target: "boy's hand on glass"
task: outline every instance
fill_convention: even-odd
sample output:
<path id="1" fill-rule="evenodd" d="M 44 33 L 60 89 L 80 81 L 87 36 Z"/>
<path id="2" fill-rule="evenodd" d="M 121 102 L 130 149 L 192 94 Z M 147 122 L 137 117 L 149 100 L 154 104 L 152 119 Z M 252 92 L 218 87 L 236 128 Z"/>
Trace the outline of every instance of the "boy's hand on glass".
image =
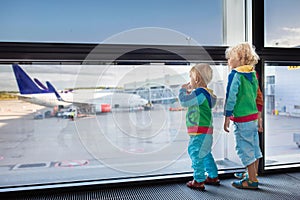
<path id="1" fill-rule="evenodd" d="M 230 118 L 231 117 L 225 117 L 224 126 L 224 130 L 225 132 L 229 132 Z"/>

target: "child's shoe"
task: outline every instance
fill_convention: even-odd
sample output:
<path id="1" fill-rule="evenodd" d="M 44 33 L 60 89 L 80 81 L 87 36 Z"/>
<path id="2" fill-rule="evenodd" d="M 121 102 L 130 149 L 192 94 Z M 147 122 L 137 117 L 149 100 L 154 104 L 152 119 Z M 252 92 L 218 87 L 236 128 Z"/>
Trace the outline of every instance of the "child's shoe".
<path id="1" fill-rule="evenodd" d="M 234 177 L 240 179 L 244 179 L 244 178 L 248 179 L 249 177 L 248 172 L 242 172 L 240 173 L 234 173 Z M 256 178 L 258 175 L 259 174 L 256 174 Z"/>
<path id="2" fill-rule="evenodd" d="M 205 181 L 204 182 L 205 184 L 210 185 L 216 185 L 216 186 L 220 185 L 220 179 L 219 181 L 218 177 L 214 178 L 207 177 Z"/>
<path id="3" fill-rule="evenodd" d="M 205 190 L 204 182 L 198 182 L 194 180 L 190 181 L 186 184 L 189 188 L 196 189 L 203 191 Z"/>
<path id="4" fill-rule="evenodd" d="M 239 179 L 242 179 L 246 177 L 247 179 L 248 177 L 248 173 L 246 172 L 242 172 L 238 173 L 234 173 L 234 176 Z"/>
<path id="5" fill-rule="evenodd" d="M 244 179 L 237 181 L 232 182 L 232 186 L 233 186 L 240 189 L 258 189 L 258 181 L 254 182 L 255 181 L 250 181 L 249 179 L 245 178 Z M 245 185 L 243 185 L 244 182 L 248 183 Z"/>

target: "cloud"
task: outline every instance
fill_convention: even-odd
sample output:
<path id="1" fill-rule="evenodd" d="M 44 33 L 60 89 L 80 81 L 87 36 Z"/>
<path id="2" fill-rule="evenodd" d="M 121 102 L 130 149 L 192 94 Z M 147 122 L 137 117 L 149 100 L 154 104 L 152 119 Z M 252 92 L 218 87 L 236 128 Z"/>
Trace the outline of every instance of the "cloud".
<path id="1" fill-rule="evenodd" d="M 266 41 L 266 45 L 268 46 L 283 47 L 299 47 L 300 45 L 300 27 L 282 27 L 281 30 L 283 31 L 279 37 L 274 39 L 270 39 Z"/>
<path id="2" fill-rule="evenodd" d="M 290 36 L 288 37 L 286 36 L 284 37 L 272 40 L 268 43 L 267 42 L 267 46 L 271 46 L 286 47 L 299 47 L 300 45 L 300 36 L 293 36 L 295 37 Z"/>
<path id="3" fill-rule="evenodd" d="M 282 30 L 292 33 L 300 33 L 300 28 L 293 28 L 287 27 L 283 27 Z"/>

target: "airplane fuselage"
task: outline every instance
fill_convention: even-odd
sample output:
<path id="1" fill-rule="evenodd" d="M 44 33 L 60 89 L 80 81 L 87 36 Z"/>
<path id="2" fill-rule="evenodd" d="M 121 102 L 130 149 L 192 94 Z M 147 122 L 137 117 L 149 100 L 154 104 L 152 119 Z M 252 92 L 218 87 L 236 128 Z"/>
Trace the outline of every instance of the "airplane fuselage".
<path id="1" fill-rule="evenodd" d="M 70 103 L 59 101 L 53 93 L 44 93 L 46 94 L 40 93 L 42 94 L 36 94 L 18 95 L 19 99 L 35 104 L 47 107 L 52 107 L 61 105 L 65 107 L 65 106 L 69 106 L 72 104 Z"/>

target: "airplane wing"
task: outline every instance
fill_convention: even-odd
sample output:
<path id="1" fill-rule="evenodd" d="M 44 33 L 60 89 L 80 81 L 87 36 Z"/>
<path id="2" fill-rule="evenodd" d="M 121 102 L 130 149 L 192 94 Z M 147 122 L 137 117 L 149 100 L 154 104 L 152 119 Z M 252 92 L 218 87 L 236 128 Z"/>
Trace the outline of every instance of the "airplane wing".
<path id="1" fill-rule="evenodd" d="M 103 113 L 107 112 L 111 112 L 111 108 L 110 104 L 100 104 L 98 105 L 94 103 L 84 102 L 68 101 L 62 98 L 55 88 L 54 87 L 48 80 L 46 83 L 49 91 L 54 93 L 58 101 L 61 101 L 66 103 L 70 103 L 75 106 L 79 108 L 81 110 L 85 112 L 91 113 L 95 112 L 97 113 L 101 112 Z"/>
<path id="2" fill-rule="evenodd" d="M 91 105 L 91 103 L 79 102 L 69 101 L 62 98 L 52 84 L 48 81 L 46 81 L 46 84 L 48 88 L 49 92 L 50 92 L 54 93 L 58 101 L 60 101 L 73 104 L 76 106 L 80 106 L 78 107 L 85 105 L 83 106 Z"/>

